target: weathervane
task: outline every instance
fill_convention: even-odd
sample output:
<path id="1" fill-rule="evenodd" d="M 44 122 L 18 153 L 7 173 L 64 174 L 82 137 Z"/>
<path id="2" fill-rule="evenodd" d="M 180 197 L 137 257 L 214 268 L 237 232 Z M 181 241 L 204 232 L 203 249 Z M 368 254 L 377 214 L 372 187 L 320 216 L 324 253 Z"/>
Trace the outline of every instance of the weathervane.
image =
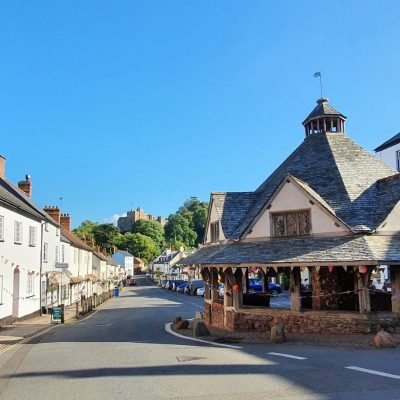
<path id="1" fill-rule="evenodd" d="M 319 72 L 315 72 L 313 76 L 315 77 L 313 78 L 317 78 L 319 77 L 320 84 L 320 88 L 321 98 L 323 98 L 322 83 L 322 76 L 321 71 L 317 71 Z"/>

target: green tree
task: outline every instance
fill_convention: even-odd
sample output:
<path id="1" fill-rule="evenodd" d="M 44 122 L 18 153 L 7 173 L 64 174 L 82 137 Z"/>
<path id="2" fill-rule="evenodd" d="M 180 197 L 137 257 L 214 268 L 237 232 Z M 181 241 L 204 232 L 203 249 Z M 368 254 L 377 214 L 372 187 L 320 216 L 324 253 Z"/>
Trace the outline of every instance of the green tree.
<path id="1" fill-rule="evenodd" d="M 95 226 L 92 230 L 95 244 L 105 249 L 110 249 L 117 243 L 119 238 L 121 234 L 118 228 L 115 225 L 107 223 L 109 224 L 99 224 Z"/>
<path id="2" fill-rule="evenodd" d="M 132 254 L 137 257 L 140 257 L 146 264 L 152 259 L 159 255 L 159 248 L 156 244 L 151 238 L 140 233 L 133 233 L 127 232 L 120 237 L 117 241 L 117 246 L 121 249 L 129 251 Z"/>
<path id="3" fill-rule="evenodd" d="M 191 197 L 180 207 L 177 213 L 183 217 L 189 222 L 189 226 L 196 232 L 197 238 L 195 244 L 201 243 L 203 241 L 208 212 L 208 202 L 202 202 L 195 197 Z"/>
<path id="4" fill-rule="evenodd" d="M 158 221 L 139 220 L 135 222 L 132 228 L 132 233 L 139 233 L 146 236 L 150 237 L 159 248 L 160 252 L 162 248 L 165 244 L 165 236 L 164 238 L 165 233 L 164 228 Z"/>
<path id="5" fill-rule="evenodd" d="M 96 223 L 98 222 L 93 222 L 89 220 L 86 220 L 81 223 L 81 225 L 74 229 L 73 232 L 75 234 L 82 239 L 94 240 L 93 229 L 100 224 Z"/>
<path id="6" fill-rule="evenodd" d="M 165 233 L 167 241 L 172 244 L 178 241 L 182 242 L 191 247 L 195 245 L 197 237 L 197 233 L 192 229 L 189 222 L 187 218 L 179 214 L 171 214 L 165 227 Z"/>

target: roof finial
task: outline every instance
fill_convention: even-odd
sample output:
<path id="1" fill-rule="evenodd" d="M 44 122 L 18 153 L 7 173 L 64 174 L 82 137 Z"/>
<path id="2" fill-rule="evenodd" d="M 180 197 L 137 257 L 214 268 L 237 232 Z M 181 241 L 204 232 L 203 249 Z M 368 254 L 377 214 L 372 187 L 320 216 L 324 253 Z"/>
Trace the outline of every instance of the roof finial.
<path id="1" fill-rule="evenodd" d="M 315 77 L 313 78 L 315 78 L 319 77 L 320 85 L 320 90 L 321 98 L 320 96 L 321 100 L 323 98 L 322 81 L 322 75 L 321 71 L 317 71 L 319 72 L 315 72 L 313 76 Z"/>

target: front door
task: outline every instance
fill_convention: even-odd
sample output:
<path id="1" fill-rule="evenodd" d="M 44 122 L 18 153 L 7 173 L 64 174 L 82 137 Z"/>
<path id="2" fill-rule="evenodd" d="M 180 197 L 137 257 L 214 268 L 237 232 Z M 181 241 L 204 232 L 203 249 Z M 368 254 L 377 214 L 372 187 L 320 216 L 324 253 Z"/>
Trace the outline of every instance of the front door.
<path id="1" fill-rule="evenodd" d="M 19 298 L 20 278 L 20 271 L 18 267 L 19 266 L 17 266 L 14 271 L 13 282 L 13 297 L 12 318 L 14 319 L 18 319 L 19 305 Z"/>

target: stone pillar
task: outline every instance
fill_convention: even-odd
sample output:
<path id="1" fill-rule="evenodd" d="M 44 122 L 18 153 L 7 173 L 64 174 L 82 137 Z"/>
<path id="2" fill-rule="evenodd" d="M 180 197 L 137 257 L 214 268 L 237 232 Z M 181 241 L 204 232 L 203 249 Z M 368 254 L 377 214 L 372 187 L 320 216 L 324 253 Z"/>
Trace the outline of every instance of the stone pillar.
<path id="1" fill-rule="evenodd" d="M 234 275 L 234 284 L 238 285 L 239 289 L 237 292 L 237 290 L 233 290 L 233 307 L 237 310 L 243 307 L 243 274 L 241 269 L 237 268 Z"/>
<path id="2" fill-rule="evenodd" d="M 301 309 L 301 276 L 300 267 L 295 267 L 291 269 L 290 274 L 290 279 L 291 299 L 291 311 L 300 311 Z"/>
<path id="3" fill-rule="evenodd" d="M 399 314 L 400 312 L 400 265 L 392 266 L 392 265 L 388 268 L 390 268 L 390 276 L 392 295 L 392 312 L 395 313 Z"/>
<path id="4" fill-rule="evenodd" d="M 356 284 L 356 290 L 358 291 L 359 305 L 359 313 L 366 313 L 371 311 L 370 299 L 368 286 L 369 280 L 369 272 L 365 266 L 367 272 L 360 272 L 358 269 L 355 274 Z"/>

